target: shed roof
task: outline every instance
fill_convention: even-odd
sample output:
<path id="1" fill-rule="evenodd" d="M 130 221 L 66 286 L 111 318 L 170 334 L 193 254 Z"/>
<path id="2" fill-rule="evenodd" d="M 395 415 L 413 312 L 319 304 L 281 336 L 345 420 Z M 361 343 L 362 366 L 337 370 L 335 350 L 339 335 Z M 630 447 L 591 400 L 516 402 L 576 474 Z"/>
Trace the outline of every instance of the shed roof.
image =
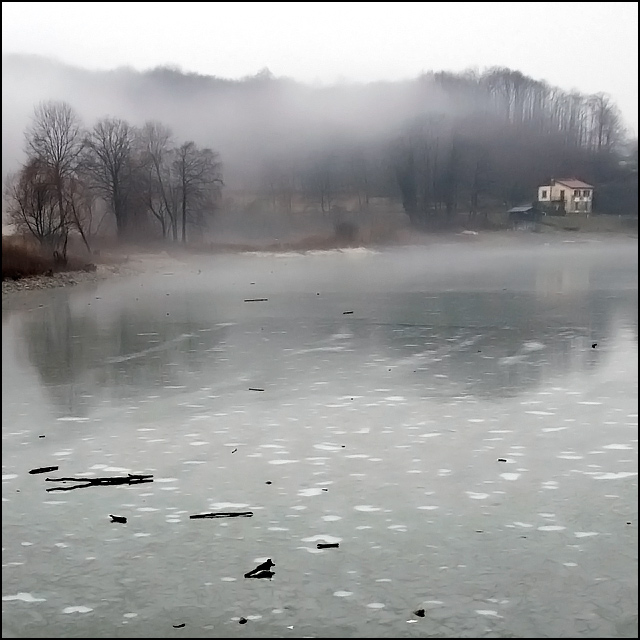
<path id="1" fill-rule="evenodd" d="M 515 206 L 508 210 L 508 213 L 524 213 L 530 211 L 534 208 L 533 205 L 522 205 L 518 206 Z"/>

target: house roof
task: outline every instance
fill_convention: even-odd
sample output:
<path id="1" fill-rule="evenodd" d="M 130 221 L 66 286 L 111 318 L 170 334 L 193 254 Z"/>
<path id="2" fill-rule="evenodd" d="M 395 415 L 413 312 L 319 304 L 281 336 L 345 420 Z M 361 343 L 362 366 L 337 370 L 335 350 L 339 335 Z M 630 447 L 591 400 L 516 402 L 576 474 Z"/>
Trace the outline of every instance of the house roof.
<path id="1" fill-rule="evenodd" d="M 578 188 L 593 188 L 593 185 L 591 185 L 575 178 L 569 178 L 565 179 L 556 179 L 555 182 L 563 185 L 573 189 Z"/>
<path id="2" fill-rule="evenodd" d="M 509 212 L 507 213 L 524 213 L 529 211 L 533 209 L 533 205 L 528 204 L 530 205 L 522 205 L 513 207 L 507 211 Z"/>

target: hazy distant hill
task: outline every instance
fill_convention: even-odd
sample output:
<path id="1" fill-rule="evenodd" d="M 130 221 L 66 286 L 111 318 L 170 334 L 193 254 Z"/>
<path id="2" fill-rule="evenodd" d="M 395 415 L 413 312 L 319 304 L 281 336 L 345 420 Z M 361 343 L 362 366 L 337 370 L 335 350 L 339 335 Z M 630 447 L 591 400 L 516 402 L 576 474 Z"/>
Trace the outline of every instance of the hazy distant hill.
<path id="1" fill-rule="evenodd" d="M 67 101 L 79 112 L 87 126 L 105 115 L 121 117 L 138 126 L 150 119 L 157 119 L 170 126 L 180 139 L 193 139 L 201 145 L 210 146 L 219 151 L 225 164 L 226 181 L 237 182 L 257 171 L 263 159 L 293 148 L 312 148 L 325 142 L 353 138 L 370 138 L 395 127 L 418 108 L 424 88 L 414 82 L 355 84 L 324 87 L 313 87 L 285 79 L 277 79 L 264 72 L 253 77 L 237 81 L 160 68 L 142 73 L 126 68 L 109 71 L 88 71 L 36 56 L 3 55 L 2 65 L 3 114 L 2 175 L 13 169 L 22 157 L 23 132 L 37 102 L 50 99 Z M 451 108 L 442 92 L 429 91 L 429 103 L 441 109 Z"/>
<path id="2" fill-rule="evenodd" d="M 312 85 L 273 76 L 267 71 L 235 81 L 163 67 L 143 72 L 125 68 L 108 71 L 88 71 L 36 56 L 3 55 L 2 176 L 18 167 L 23 158 L 23 135 L 37 102 L 44 100 L 67 100 L 89 128 L 102 116 L 120 117 L 138 126 L 149 120 L 158 120 L 172 128 L 178 143 L 190 140 L 219 152 L 227 187 L 249 191 L 276 206 L 277 199 L 290 201 L 292 195 L 330 210 L 337 196 L 354 198 L 360 203 L 371 196 L 395 198 L 405 209 L 427 217 L 439 211 L 481 211 L 483 203 L 514 203 L 534 199 L 537 185 L 557 176 L 575 176 L 597 185 L 615 183 L 621 176 L 619 159 L 625 132 L 617 106 L 605 94 L 585 95 L 555 87 L 504 67 L 459 73 L 429 72 L 409 81 Z M 637 150 L 635 175 L 630 180 L 637 186 Z"/>

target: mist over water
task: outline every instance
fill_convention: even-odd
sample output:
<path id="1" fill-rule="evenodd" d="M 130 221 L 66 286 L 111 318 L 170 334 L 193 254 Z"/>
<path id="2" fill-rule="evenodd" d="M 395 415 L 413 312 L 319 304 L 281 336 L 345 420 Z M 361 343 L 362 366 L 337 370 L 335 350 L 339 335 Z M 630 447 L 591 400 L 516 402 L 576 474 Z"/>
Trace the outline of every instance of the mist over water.
<path id="1" fill-rule="evenodd" d="M 638 344 L 637 241 L 632 238 L 563 243 L 558 237 L 503 246 L 455 242 L 428 247 L 189 257 L 153 274 L 15 297 L 3 310 L 3 637 L 456 637 L 637 637 L 637 366 Z M 102 486 L 55 492 L 45 478 L 122 476 L 153 473 L 153 483 L 128 486 Z M 275 564 L 272 579 L 245 579 L 244 575 L 269 557 Z M 190 514 L 252 511 L 253 517 L 190 520 Z M 28 474 L 33 468 L 59 466 L 49 474 Z M 110 523 L 109 513 L 127 517 L 126 524 Z"/>

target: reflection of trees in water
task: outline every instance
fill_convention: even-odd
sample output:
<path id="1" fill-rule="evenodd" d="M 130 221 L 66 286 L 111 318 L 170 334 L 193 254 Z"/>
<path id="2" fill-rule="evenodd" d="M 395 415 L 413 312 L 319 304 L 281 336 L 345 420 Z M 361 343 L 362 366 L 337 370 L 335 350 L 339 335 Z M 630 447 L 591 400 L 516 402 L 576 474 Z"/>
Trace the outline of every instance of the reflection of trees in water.
<path id="1" fill-rule="evenodd" d="M 35 367 L 57 406 L 66 414 L 83 415 L 87 406 L 95 404 L 94 396 L 102 390 L 123 399 L 139 395 L 141 391 L 156 392 L 163 387 L 184 385 L 193 374 L 201 373 L 205 361 L 210 362 L 212 349 L 225 337 L 227 327 L 207 325 L 193 321 L 187 307 L 180 312 L 180 319 L 171 321 L 155 316 L 151 309 L 124 309 L 115 320 L 102 323 L 92 310 L 73 312 L 67 298 L 55 298 L 50 308 L 42 308 L 40 316 L 30 318 L 23 327 L 24 337 L 30 360 Z"/>
<path id="2" fill-rule="evenodd" d="M 424 321 L 419 325 L 381 325 L 379 329 L 380 339 L 396 352 L 400 363 L 406 364 L 408 384 L 415 384 L 416 376 L 421 376 L 427 395 L 438 395 L 439 390 L 449 397 L 452 384 L 463 394 L 498 396 L 515 395 L 541 383 L 543 379 L 560 378 L 572 372 L 597 367 L 603 352 L 590 347 L 595 342 L 603 342 L 614 336 L 620 316 L 632 327 L 637 341 L 637 294 L 634 300 L 597 291 L 550 301 L 533 295 L 509 292 L 497 293 L 445 293 L 421 302 Z M 405 300 L 414 312 L 419 304 L 413 295 Z M 397 316 L 406 317 L 400 309 Z"/>
<path id="3" fill-rule="evenodd" d="M 237 349 L 230 365 L 235 377 L 248 372 L 252 380 L 271 384 L 270 397 L 279 389 L 285 396 L 296 389 L 331 380 L 351 380 L 345 386 L 345 394 L 359 386 L 362 391 L 381 377 L 420 391 L 429 396 L 471 395 L 501 397 L 516 395 L 555 378 L 561 379 L 571 373 L 597 367 L 603 356 L 604 343 L 616 333 L 621 317 L 625 325 L 633 325 L 637 340 L 637 302 L 620 295 L 611 298 L 604 292 L 589 292 L 550 300 L 537 295 L 504 291 L 487 293 L 449 292 L 432 295 L 408 293 L 371 296 L 371 307 L 359 304 L 357 314 L 298 318 L 279 318 L 277 332 L 269 333 L 269 340 L 260 341 L 261 323 L 257 321 L 241 325 L 244 338 L 234 332 L 234 340 L 250 340 L 251 348 Z M 601 342 L 601 349 L 591 349 L 592 342 Z"/>
<path id="4" fill-rule="evenodd" d="M 193 313 L 187 300 L 167 318 L 158 315 L 155 307 L 125 307 L 110 321 L 88 309 L 73 311 L 65 298 L 54 299 L 51 307 L 32 315 L 23 328 L 29 356 L 62 413 L 81 416 L 108 393 L 110 397 L 126 399 L 158 394 L 166 387 L 183 385 L 190 389 L 201 386 L 200 374 L 206 373 L 207 383 L 271 387 L 271 399 L 278 390 L 283 398 L 302 387 L 337 376 L 364 387 L 392 367 L 392 379 L 429 396 L 474 395 L 496 397 L 515 395 L 538 385 L 541 381 L 598 366 L 602 352 L 591 348 L 591 342 L 605 343 L 618 330 L 620 321 L 632 331 L 637 344 L 637 292 L 607 292 L 602 290 L 550 297 L 515 292 L 446 292 L 430 295 L 415 292 L 372 296 L 359 303 L 357 314 L 348 316 L 294 308 L 290 317 L 283 308 L 281 317 L 252 318 L 230 329 L 212 322 L 213 308 L 195 302 Z"/>

